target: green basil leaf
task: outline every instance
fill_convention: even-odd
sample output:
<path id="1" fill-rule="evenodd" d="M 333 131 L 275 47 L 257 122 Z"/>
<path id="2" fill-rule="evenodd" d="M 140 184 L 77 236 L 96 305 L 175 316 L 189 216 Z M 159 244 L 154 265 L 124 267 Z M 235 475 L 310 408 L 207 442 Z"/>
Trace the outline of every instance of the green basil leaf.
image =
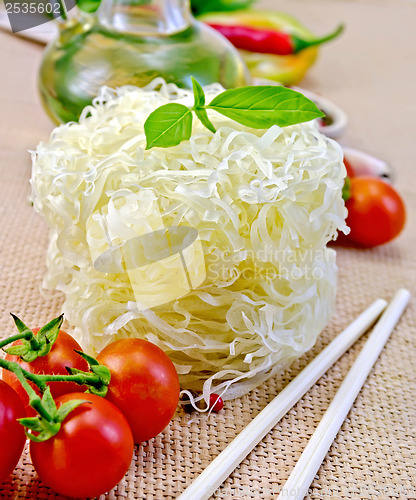
<path id="1" fill-rule="evenodd" d="M 175 103 L 169 103 L 158 108 L 149 115 L 144 125 L 144 129 L 146 137 L 146 150 L 155 147 L 169 147 L 177 145 L 183 141 L 190 138 L 192 130 L 192 113 L 190 109 L 183 104 Z"/>
<path id="2" fill-rule="evenodd" d="M 216 131 L 215 127 L 209 119 L 207 113 L 205 109 L 195 109 L 194 111 L 199 119 L 206 128 L 212 132 L 215 133 Z"/>
<path id="3" fill-rule="evenodd" d="M 209 119 L 207 113 L 205 109 L 205 95 L 202 86 L 191 76 L 193 86 L 194 100 L 194 106 L 193 110 L 194 110 L 197 116 L 204 126 L 209 130 L 215 134 L 216 130 L 214 126 Z"/>
<path id="4" fill-rule="evenodd" d="M 205 95 L 202 87 L 192 76 L 191 78 L 193 87 L 194 99 L 194 109 L 203 108 L 204 108 L 205 104 Z"/>
<path id="5" fill-rule="evenodd" d="M 309 121 L 324 115 L 313 102 L 299 92 L 280 86 L 249 86 L 245 87 L 227 90 L 215 97 L 206 108 L 214 110 L 246 126 L 259 129 L 265 129 L 275 125 L 283 127 Z"/>

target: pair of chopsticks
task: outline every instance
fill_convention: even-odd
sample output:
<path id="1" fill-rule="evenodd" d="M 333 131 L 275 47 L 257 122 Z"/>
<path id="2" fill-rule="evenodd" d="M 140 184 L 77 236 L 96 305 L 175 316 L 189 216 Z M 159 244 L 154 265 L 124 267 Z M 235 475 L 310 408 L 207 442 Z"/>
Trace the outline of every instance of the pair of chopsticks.
<path id="1" fill-rule="evenodd" d="M 409 291 L 402 289 L 397 292 L 388 308 L 386 300 L 378 299 L 356 319 L 339 335 L 291 382 L 281 391 L 211 463 L 189 487 L 179 496 L 177 500 L 207 500 L 237 466 L 290 409 L 316 382 L 374 323 L 380 315 L 384 311 L 327 410 L 279 495 L 278 500 L 283 499 L 302 500 L 307 493 L 308 489 L 360 390 L 395 326 L 399 320 L 410 299 Z"/>

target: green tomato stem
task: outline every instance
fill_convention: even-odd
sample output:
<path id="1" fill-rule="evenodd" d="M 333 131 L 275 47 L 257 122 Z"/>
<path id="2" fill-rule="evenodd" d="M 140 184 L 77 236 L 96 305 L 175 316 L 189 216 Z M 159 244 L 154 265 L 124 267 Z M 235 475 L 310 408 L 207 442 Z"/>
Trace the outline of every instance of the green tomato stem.
<path id="1" fill-rule="evenodd" d="M 37 412 L 38 416 L 19 419 L 19 423 L 25 427 L 25 433 L 27 437 L 33 441 L 38 442 L 46 441 L 58 433 L 61 427 L 61 424 L 71 411 L 80 405 L 89 401 L 86 399 L 69 401 L 64 403 L 58 410 L 50 392 L 50 388 L 46 385 L 46 381 L 73 381 L 77 383 L 84 384 L 87 380 L 91 384 L 98 384 L 101 390 L 104 383 L 97 375 L 83 372 L 73 375 L 34 375 L 23 369 L 18 363 L 5 360 L 0 358 L 0 367 L 8 370 L 14 373 L 29 397 L 29 405 Z M 42 399 L 30 385 L 28 381 L 35 383 L 43 393 Z"/>
<path id="2" fill-rule="evenodd" d="M 20 367 L 17 363 L 11 362 L 6 362 L 10 367 L 6 369 L 11 369 L 16 376 L 23 387 L 27 393 L 29 397 L 29 405 L 43 418 L 48 422 L 52 421 L 52 417 L 43 405 L 41 399 L 27 381 L 24 372 L 28 373 Z M 6 360 L 0 360 L 0 366 L 5 367 L 2 363 Z"/>
<path id="3" fill-rule="evenodd" d="M 342 191 L 342 197 L 345 203 L 347 201 L 351 198 L 351 181 L 349 177 L 347 177 L 349 176 L 345 177 L 344 184 Z"/>
<path id="4" fill-rule="evenodd" d="M 34 377 L 38 380 L 42 382 L 73 382 L 79 385 L 85 385 L 98 386 L 102 384 L 100 377 L 91 373 L 84 372 L 74 375 L 51 375 L 47 374 L 37 375 L 30 374 L 30 378 Z"/>
<path id="5" fill-rule="evenodd" d="M 0 349 L 18 340 L 24 339 L 25 340 L 30 341 L 31 347 L 32 349 L 36 350 L 39 348 L 39 344 L 35 337 L 34 333 L 30 330 L 24 331 L 26 332 L 16 334 L 1 341 L 0 342 Z"/>
<path id="6" fill-rule="evenodd" d="M 0 367 L 14 373 L 19 379 L 29 396 L 32 392 L 36 394 L 27 382 L 29 381 L 35 384 L 42 393 L 46 388 L 46 382 L 73 382 L 79 385 L 86 385 L 96 387 L 100 387 L 103 383 L 102 379 L 99 376 L 89 372 L 82 372 L 72 375 L 34 374 L 22 368 L 18 363 L 2 359 L 0 359 Z M 23 383 L 21 379 L 22 377 L 25 383 Z M 30 393 L 27 389 L 27 386 L 30 390 Z"/>
<path id="7" fill-rule="evenodd" d="M 14 373 L 21 383 L 30 397 L 32 394 L 36 394 L 34 390 L 30 386 L 26 381 L 28 380 L 34 383 L 39 389 L 42 393 L 46 388 L 46 384 L 37 376 L 32 374 L 26 370 L 21 367 L 18 363 L 0 358 L 0 367 Z"/>
<path id="8" fill-rule="evenodd" d="M 30 345 L 32 350 L 35 351 L 39 350 L 40 346 L 39 342 L 37 340 L 35 335 L 31 331 L 32 335 L 29 340 L 30 340 Z"/>

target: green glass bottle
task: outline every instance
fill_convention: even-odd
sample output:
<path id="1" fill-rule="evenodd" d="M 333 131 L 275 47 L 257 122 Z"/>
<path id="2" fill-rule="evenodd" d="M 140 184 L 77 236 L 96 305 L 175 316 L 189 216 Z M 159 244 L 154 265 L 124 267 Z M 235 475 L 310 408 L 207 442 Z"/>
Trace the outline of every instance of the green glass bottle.
<path id="1" fill-rule="evenodd" d="M 246 85 L 249 81 L 248 71 L 236 49 L 224 38 L 215 31 L 194 19 L 191 14 L 188 0 L 103 0 L 95 15 L 86 15 L 72 9 L 67 20 L 61 22 L 59 35 L 45 50 L 39 73 L 39 89 L 44 107 L 55 122 L 65 122 L 77 120 L 82 109 L 90 103 L 102 85 L 117 87 L 125 84 L 144 86 L 158 76 L 181 87 L 191 88 L 191 75 L 204 85 L 219 81 L 226 89 Z"/>

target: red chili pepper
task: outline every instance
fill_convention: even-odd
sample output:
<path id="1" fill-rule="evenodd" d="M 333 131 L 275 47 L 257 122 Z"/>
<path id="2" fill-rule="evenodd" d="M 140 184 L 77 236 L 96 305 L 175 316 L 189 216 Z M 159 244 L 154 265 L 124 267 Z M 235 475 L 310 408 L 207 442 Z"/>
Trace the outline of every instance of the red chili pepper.
<path id="1" fill-rule="evenodd" d="M 230 25 L 210 24 L 208 25 L 220 32 L 224 36 L 237 48 L 253 52 L 274 54 L 281 55 L 287 55 L 296 53 L 308 47 L 321 44 L 333 39 L 339 35 L 343 30 L 345 26 L 341 25 L 334 31 L 324 37 L 308 39 L 302 38 L 296 35 L 268 29 L 259 29 L 246 26 L 236 25 Z"/>

